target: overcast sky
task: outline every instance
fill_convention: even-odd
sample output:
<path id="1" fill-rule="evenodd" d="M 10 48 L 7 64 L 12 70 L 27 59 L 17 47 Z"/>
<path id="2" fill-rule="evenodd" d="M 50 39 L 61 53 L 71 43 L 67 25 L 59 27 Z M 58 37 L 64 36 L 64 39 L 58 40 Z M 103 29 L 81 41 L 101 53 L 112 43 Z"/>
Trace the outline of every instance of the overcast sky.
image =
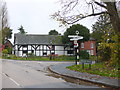
<path id="1" fill-rule="evenodd" d="M 13 33 L 17 33 L 18 32 L 18 28 L 22 25 L 24 28 L 27 33 L 28 31 L 28 34 L 48 34 L 49 31 L 55 29 L 60 33 L 62 33 L 62 35 L 65 30 L 65 28 L 59 27 L 59 22 L 56 21 L 50 18 L 50 14 L 51 15 L 56 11 L 60 9 L 60 3 L 57 2 L 60 0 L 6 0 L 7 4 L 9 20 L 9 24 L 11 28 L 12 30 L 13 28 Z M 94 23 L 95 19 L 95 18 L 90 19 L 88 18 L 81 21 L 77 23 L 79 23 L 87 27 L 87 28 L 91 29 L 91 25 Z"/>

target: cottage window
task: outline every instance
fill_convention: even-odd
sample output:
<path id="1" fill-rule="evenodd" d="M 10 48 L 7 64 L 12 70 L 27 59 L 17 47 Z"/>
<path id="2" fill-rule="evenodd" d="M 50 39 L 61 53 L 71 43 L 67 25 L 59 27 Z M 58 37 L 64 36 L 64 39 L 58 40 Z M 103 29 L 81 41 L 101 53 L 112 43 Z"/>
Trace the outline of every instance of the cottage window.
<path id="1" fill-rule="evenodd" d="M 94 48 L 94 44 L 92 42 L 91 44 L 91 48 Z"/>
<path id="2" fill-rule="evenodd" d="M 43 56 L 46 56 L 47 54 L 47 52 L 43 52 Z"/>
<path id="3" fill-rule="evenodd" d="M 23 54 L 27 54 L 29 52 L 27 50 L 23 50 Z"/>
<path id="4" fill-rule="evenodd" d="M 84 43 L 81 43 L 81 48 L 84 48 Z"/>
<path id="5" fill-rule="evenodd" d="M 67 54 L 74 54 L 74 51 L 72 50 L 67 50 Z"/>
<path id="6" fill-rule="evenodd" d="M 31 50 L 31 53 L 34 53 L 34 50 Z"/>

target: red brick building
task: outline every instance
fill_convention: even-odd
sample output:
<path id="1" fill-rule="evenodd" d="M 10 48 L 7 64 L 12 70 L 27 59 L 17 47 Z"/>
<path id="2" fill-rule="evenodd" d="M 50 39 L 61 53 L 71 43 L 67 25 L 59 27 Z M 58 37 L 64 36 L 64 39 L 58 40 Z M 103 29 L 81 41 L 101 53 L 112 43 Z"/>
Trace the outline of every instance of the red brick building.
<path id="1" fill-rule="evenodd" d="M 80 46 L 80 50 L 85 50 L 91 55 L 96 55 L 96 43 L 95 39 L 91 38 L 90 39 L 90 40 L 85 42 L 81 42 Z"/>
<path id="2" fill-rule="evenodd" d="M 4 45 L 6 49 L 6 47 L 12 48 L 13 47 L 12 43 L 8 40 L 6 40 Z"/>
<path id="3" fill-rule="evenodd" d="M 2 51 L 5 47 L 5 45 L 0 44 L 0 52 L 2 52 Z"/>

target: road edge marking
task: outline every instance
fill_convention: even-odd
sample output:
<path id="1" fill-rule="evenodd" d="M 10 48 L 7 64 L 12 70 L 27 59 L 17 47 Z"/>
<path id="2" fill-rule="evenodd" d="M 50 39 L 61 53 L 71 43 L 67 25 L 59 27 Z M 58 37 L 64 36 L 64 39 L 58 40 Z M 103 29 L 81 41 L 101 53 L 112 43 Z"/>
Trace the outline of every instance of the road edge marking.
<path id="1" fill-rule="evenodd" d="M 3 74 L 8 77 L 11 81 L 15 83 L 17 86 L 22 87 L 22 86 L 13 79 L 8 76 L 4 73 Z"/>

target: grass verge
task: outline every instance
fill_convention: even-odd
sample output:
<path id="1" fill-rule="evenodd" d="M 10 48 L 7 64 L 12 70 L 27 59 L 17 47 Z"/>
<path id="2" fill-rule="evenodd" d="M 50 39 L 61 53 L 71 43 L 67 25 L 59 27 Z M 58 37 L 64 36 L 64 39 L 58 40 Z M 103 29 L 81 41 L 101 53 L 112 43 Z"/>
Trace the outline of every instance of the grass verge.
<path id="1" fill-rule="evenodd" d="M 74 60 L 74 56 L 67 56 L 61 55 L 63 56 L 54 57 L 50 60 L 50 57 L 34 56 L 30 57 L 18 57 L 14 55 L 10 55 L 8 56 L 4 56 L 1 58 L 6 59 L 18 60 L 22 60 L 27 61 L 27 60 L 31 61 L 73 61 Z"/>
<path id="2" fill-rule="evenodd" d="M 119 70 L 116 68 L 107 66 L 105 63 L 96 63 L 91 65 L 91 69 L 89 69 L 89 65 L 87 64 L 84 65 L 84 69 L 82 69 L 82 65 L 78 65 L 68 66 L 67 68 L 71 70 L 82 72 L 84 72 L 92 74 L 96 74 L 102 76 L 112 77 L 116 78 L 120 78 L 120 70 Z"/>

